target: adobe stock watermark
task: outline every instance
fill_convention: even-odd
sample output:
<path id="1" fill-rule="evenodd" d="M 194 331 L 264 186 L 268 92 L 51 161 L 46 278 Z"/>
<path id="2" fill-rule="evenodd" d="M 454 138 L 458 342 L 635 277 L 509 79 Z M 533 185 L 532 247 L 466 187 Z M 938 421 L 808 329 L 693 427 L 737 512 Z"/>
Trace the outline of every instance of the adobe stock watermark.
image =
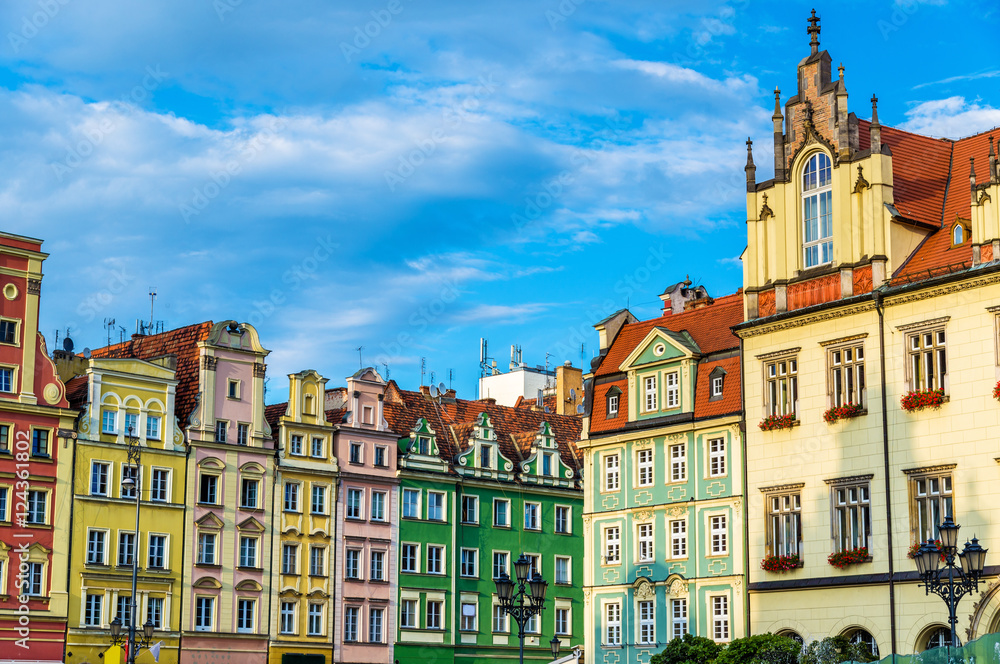
<path id="1" fill-rule="evenodd" d="M 888 41 L 891 34 L 897 31 L 908 22 L 910 16 L 914 15 L 920 8 L 921 4 L 923 4 L 921 0 L 897 0 L 893 4 L 893 10 L 889 16 L 888 20 L 884 19 L 879 19 L 876 24 L 882 36 L 884 41 Z"/>
<path id="2" fill-rule="evenodd" d="M 234 12 L 238 7 L 242 5 L 244 0 L 213 0 L 213 8 L 215 11 L 220 22 L 224 22 L 227 14 Z"/>
<path id="3" fill-rule="evenodd" d="M 546 10 L 544 16 L 549 24 L 550 28 L 554 30 L 556 26 L 564 22 L 575 13 L 579 6 L 585 2 L 585 0 L 561 0 L 554 10 L 550 9 Z"/>
<path id="4" fill-rule="evenodd" d="M 255 133 L 253 137 L 247 142 L 236 157 L 226 162 L 220 170 L 212 172 L 204 183 L 194 188 L 190 199 L 179 204 L 179 212 L 185 223 L 190 223 L 192 218 L 200 215 L 232 182 L 235 177 L 242 173 L 245 166 L 255 160 L 263 150 L 277 138 L 278 133 L 288 126 L 281 118 L 272 118 L 268 127 Z"/>
<path id="5" fill-rule="evenodd" d="M 44 28 L 71 0 L 39 0 L 37 3 L 38 11 L 23 16 L 20 27 L 20 31 L 16 33 L 12 31 L 8 32 L 8 40 L 15 54 L 19 53 L 20 49 L 32 39 L 38 35 L 40 30 Z"/>
<path id="6" fill-rule="evenodd" d="M 415 142 L 415 148 L 398 156 L 396 169 L 384 171 L 384 178 L 390 192 L 395 192 L 396 188 L 405 181 L 437 151 L 439 145 L 449 138 L 450 134 L 467 121 L 480 108 L 482 98 L 494 93 L 499 85 L 493 78 L 493 73 L 486 76 L 479 76 L 475 91 L 460 102 L 445 109 L 442 113 L 442 124 L 431 131 L 428 136 Z"/>
<path id="7" fill-rule="evenodd" d="M 76 313 L 86 322 L 92 322 L 97 316 L 108 308 L 117 296 L 124 292 L 126 288 L 134 282 L 134 277 L 123 268 L 112 270 L 105 287 L 87 296 L 76 308 Z M 77 325 L 67 326 L 68 329 Z"/>
<path id="8" fill-rule="evenodd" d="M 339 46 L 346 62 L 351 63 L 353 57 L 358 55 L 371 44 L 373 39 L 377 39 L 382 33 L 393 21 L 394 17 L 400 14 L 404 9 L 401 0 L 389 0 L 384 9 L 372 10 L 370 14 L 373 20 L 367 22 L 362 26 L 354 26 L 354 35 L 351 42 L 342 41 Z"/>
<path id="9" fill-rule="evenodd" d="M 287 303 L 289 290 L 293 292 L 299 289 L 308 281 L 318 279 L 316 273 L 322 263 L 330 259 L 334 255 L 339 246 L 329 235 L 325 237 L 317 237 L 313 250 L 299 262 L 288 269 L 282 275 L 281 280 L 288 288 L 273 288 L 265 299 L 252 301 L 252 312 L 244 319 L 256 328 L 266 319 L 271 317 L 279 308 Z"/>
<path id="10" fill-rule="evenodd" d="M 31 543 L 35 536 L 33 532 L 27 529 L 29 508 L 28 503 L 31 472 L 31 441 L 27 431 L 15 429 L 14 441 L 15 479 L 13 490 L 12 512 L 14 521 L 20 532 L 14 532 L 13 537 L 20 541 L 12 548 L 14 552 L 20 554 L 14 586 L 19 591 L 16 598 L 18 618 L 18 626 L 17 633 L 20 638 L 14 641 L 15 645 L 26 650 L 30 649 L 30 612 L 29 601 L 33 596 L 41 594 L 41 588 L 33 589 L 32 563 L 29 559 Z"/>
<path id="11" fill-rule="evenodd" d="M 61 161 L 50 164 L 57 181 L 61 183 L 66 175 L 89 159 L 108 136 L 118 129 L 121 116 L 114 118 L 104 114 L 97 125 L 83 130 L 83 137 L 70 147 Z M 145 100 L 170 74 L 161 71 L 159 64 L 154 67 L 147 66 L 142 81 L 113 103 L 116 108 L 120 109 L 122 116 L 134 114 L 138 109 L 137 104 Z"/>

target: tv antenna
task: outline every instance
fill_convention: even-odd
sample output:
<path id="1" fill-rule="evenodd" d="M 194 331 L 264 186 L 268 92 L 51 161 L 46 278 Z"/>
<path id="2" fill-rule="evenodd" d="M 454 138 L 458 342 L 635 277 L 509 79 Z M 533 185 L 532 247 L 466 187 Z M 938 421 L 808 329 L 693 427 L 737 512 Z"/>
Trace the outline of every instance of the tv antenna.
<path id="1" fill-rule="evenodd" d="M 424 384 L 424 379 L 426 371 L 426 357 L 421 357 L 421 378 L 420 385 L 423 386 Z"/>
<path id="2" fill-rule="evenodd" d="M 435 381 L 435 371 L 431 370 L 430 375 L 429 382 L 433 385 Z"/>
<path id="3" fill-rule="evenodd" d="M 149 330 L 152 330 L 154 326 L 154 308 L 155 300 L 157 296 L 157 291 L 155 286 L 151 286 L 149 290 L 149 295 L 151 303 L 150 313 L 150 317 Z"/>
<path id="4" fill-rule="evenodd" d="M 362 352 L 364 348 L 363 344 L 362 346 L 356 347 L 355 349 L 359 354 L 359 369 L 363 369 L 364 368 L 363 363 L 363 357 Z"/>
<path id="5" fill-rule="evenodd" d="M 116 322 L 114 318 L 104 318 L 104 326 L 107 330 L 107 345 L 110 346 L 111 344 L 111 338 L 112 330 L 116 327 Z"/>
<path id="6" fill-rule="evenodd" d="M 454 378 L 454 370 L 449 368 L 448 373 L 448 385 L 449 391 L 452 387 L 452 383 Z"/>
<path id="7" fill-rule="evenodd" d="M 387 382 L 389 380 L 390 372 L 389 366 L 387 362 L 382 362 L 382 364 L 384 371 L 384 378 Z"/>

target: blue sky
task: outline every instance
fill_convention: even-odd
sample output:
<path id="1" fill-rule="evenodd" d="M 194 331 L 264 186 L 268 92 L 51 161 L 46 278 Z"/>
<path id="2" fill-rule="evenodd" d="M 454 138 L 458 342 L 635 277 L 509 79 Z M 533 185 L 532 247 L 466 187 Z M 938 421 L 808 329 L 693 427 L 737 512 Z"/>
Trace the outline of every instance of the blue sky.
<path id="1" fill-rule="evenodd" d="M 337 385 L 358 367 L 358 345 L 366 364 L 388 362 L 392 377 L 410 389 L 419 384 L 421 356 L 442 381 L 453 368 L 459 396 L 474 397 L 480 337 L 487 337 L 501 365 L 515 342 L 529 364 L 579 362 L 597 349 L 591 323 L 627 304 L 640 318 L 657 314 L 661 290 L 687 275 L 719 296 L 740 286 L 739 255 L 744 246 L 744 141 L 753 135 L 759 180 L 768 179 L 772 89 L 793 90 L 796 63 L 808 54 L 807 3 L 532 0 L 492 3 L 404 0 L 357 1 L 160 0 L 132 3 L 91 0 L 7 0 L 0 7 L 0 120 L 0 197 L 4 230 L 43 238 L 48 252 L 41 324 L 47 339 L 69 327 L 78 347 L 104 345 L 106 317 L 134 332 L 136 318 L 149 318 L 148 287 L 157 287 L 156 316 L 170 328 L 207 319 L 251 321 L 269 350 L 269 402 L 284 396 L 287 373 L 314 367 Z M 845 66 L 851 110 L 867 119 L 871 93 L 878 93 L 881 122 L 939 136 L 962 137 L 1000 124 L 1000 66 L 994 52 L 1000 22 L 995 2 L 910 1 L 818 4 L 822 47 Z"/>

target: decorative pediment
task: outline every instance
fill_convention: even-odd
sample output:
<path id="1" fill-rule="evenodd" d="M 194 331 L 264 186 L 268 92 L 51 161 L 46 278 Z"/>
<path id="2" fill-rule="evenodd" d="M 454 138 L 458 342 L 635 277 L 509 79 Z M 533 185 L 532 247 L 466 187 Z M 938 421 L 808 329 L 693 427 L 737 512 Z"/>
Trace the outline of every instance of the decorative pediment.
<path id="1" fill-rule="evenodd" d="M 764 221 L 775 216 L 773 210 L 768 206 L 767 201 L 767 195 L 766 193 L 762 195 L 762 207 L 759 214 L 759 220 Z"/>
<path id="2" fill-rule="evenodd" d="M 328 540 L 331 536 L 325 529 L 321 528 L 315 528 L 308 534 L 312 537 L 320 537 Z"/>
<path id="3" fill-rule="evenodd" d="M 241 473 L 245 474 L 262 475 L 265 473 L 265 468 L 257 462 L 248 462 L 243 465 L 239 469 Z"/>
<path id="4" fill-rule="evenodd" d="M 204 576 L 195 581 L 193 585 L 195 588 L 210 589 L 221 589 L 222 585 L 216 577 Z"/>
<path id="5" fill-rule="evenodd" d="M 700 356 L 700 349 L 691 337 L 685 333 L 680 333 L 661 327 L 654 327 L 621 364 L 619 370 L 624 371 L 641 366 L 696 357 Z"/>
<path id="6" fill-rule="evenodd" d="M 300 530 L 294 525 L 288 525 L 281 531 L 283 535 L 295 535 L 297 536 L 302 534 Z"/>
<path id="7" fill-rule="evenodd" d="M 262 590 L 262 586 L 256 581 L 251 579 L 245 579 L 234 586 L 236 591 L 252 591 L 259 592 Z"/>
<path id="8" fill-rule="evenodd" d="M 405 453 L 433 457 L 438 456 L 438 448 L 436 444 L 436 437 L 437 433 L 431 428 L 429 423 L 426 418 L 421 417 L 417 421 L 414 427 L 412 428 L 408 439 L 401 439 Z"/>
<path id="9" fill-rule="evenodd" d="M 302 593 L 298 591 L 295 587 L 291 586 L 285 586 L 280 590 L 279 595 L 281 597 L 301 597 Z"/>
<path id="10" fill-rule="evenodd" d="M 327 599 L 331 596 L 323 590 L 319 588 L 314 588 L 307 594 L 308 598 L 313 599 Z"/>
<path id="11" fill-rule="evenodd" d="M 237 525 L 237 528 L 241 531 L 262 533 L 264 530 L 264 526 L 255 517 L 249 517 Z"/>
<path id="12" fill-rule="evenodd" d="M 201 528 L 206 529 L 213 529 L 218 530 L 223 528 L 225 524 L 214 512 L 208 512 L 194 522 Z"/>
<path id="13" fill-rule="evenodd" d="M 634 598 L 641 601 L 646 600 L 655 600 L 655 588 L 647 577 L 639 577 L 633 584 L 633 594 Z"/>
<path id="14" fill-rule="evenodd" d="M 203 469 L 212 469 L 221 471 L 225 469 L 225 463 L 221 460 L 215 457 L 205 457 L 198 462 L 199 467 Z"/>
<path id="15" fill-rule="evenodd" d="M 474 436 L 479 439 L 489 441 L 496 441 L 496 435 L 489 416 L 487 412 L 481 412 L 477 417 L 474 426 Z"/>

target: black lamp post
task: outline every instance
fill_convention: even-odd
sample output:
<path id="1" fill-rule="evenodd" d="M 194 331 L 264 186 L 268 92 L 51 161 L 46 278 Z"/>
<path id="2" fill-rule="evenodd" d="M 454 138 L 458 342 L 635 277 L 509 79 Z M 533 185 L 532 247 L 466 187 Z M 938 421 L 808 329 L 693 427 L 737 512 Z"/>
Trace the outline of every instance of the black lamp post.
<path id="1" fill-rule="evenodd" d="M 924 542 L 916 552 L 915 560 L 926 594 L 935 593 L 943 599 L 948 607 L 951 634 L 949 647 L 956 645 L 957 606 L 962 597 L 978 590 L 978 586 L 984 569 L 987 550 L 982 548 L 975 537 L 970 541 L 965 543 L 963 550 L 959 554 L 957 545 L 960 526 L 954 523 L 952 518 L 949 514 L 939 528 L 941 544 L 940 548 L 931 541 Z M 943 557 L 944 567 L 940 566 Z M 956 556 L 959 560 L 956 565 Z"/>
<path id="2" fill-rule="evenodd" d="M 131 590 L 131 608 L 128 625 L 124 625 L 118 616 L 111 623 L 112 645 L 121 645 L 127 643 L 127 660 L 129 664 L 135 664 L 137 648 L 147 648 L 152 638 L 154 626 L 149 618 L 143 625 L 140 640 L 136 640 L 137 584 L 137 577 L 140 535 L 139 537 L 140 488 L 139 482 L 141 449 L 139 441 L 130 426 L 126 437 L 128 465 L 135 471 L 121 482 L 123 488 L 133 490 L 135 495 L 135 526 L 133 548 Z M 123 635 L 122 631 L 124 626 L 127 630 Z"/>
<path id="3" fill-rule="evenodd" d="M 516 580 L 512 580 L 505 572 L 495 581 L 501 609 L 518 624 L 519 652 L 520 664 L 524 663 L 524 627 L 533 616 L 540 614 L 543 608 L 548 583 L 537 572 L 529 578 L 531 563 L 523 552 L 514 564 Z M 550 644 L 554 659 L 558 655 L 560 644 L 558 638 L 553 638 Z"/>

